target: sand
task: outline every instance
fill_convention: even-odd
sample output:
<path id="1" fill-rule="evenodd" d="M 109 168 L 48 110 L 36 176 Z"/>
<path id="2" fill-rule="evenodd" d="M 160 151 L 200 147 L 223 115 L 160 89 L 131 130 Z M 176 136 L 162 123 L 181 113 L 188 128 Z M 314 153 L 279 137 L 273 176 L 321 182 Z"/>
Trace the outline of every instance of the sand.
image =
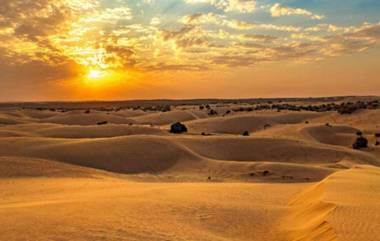
<path id="1" fill-rule="evenodd" d="M 60 111 L 13 108 L 0 110 L 0 240 L 156 240 L 291 241 L 377 241 L 380 236 L 380 147 L 375 146 L 374 133 L 380 132 L 379 123 L 380 110 L 365 110 L 346 116 L 331 112 L 315 113 L 311 112 L 271 111 L 233 112 L 227 115 L 222 114 L 238 106 L 225 104 L 213 107 L 220 115 L 211 116 L 196 106 L 179 106 L 168 112 L 158 112 L 127 109 L 117 110 L 96 110 L 88 108 Z M 359 130 L 370 140 L 368 149 L 354 150 L 351 146 Z M 176 135 L 169 133 L 170 124 L 179 121 L 188 127 L 188 133 Z M 251 136 L 241 136 L 247 130 Z M 103 121 L 107 121 L 107 125 L 97 125 Z"/>

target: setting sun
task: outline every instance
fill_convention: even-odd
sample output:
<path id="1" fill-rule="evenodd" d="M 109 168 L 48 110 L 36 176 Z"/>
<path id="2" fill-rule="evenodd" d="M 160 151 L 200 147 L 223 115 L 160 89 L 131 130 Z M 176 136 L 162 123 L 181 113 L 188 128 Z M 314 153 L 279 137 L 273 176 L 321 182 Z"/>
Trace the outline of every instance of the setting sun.
<path id="1" fill-rule="evenodd" d="M 97 70 L 90 70 L 87 75 L 87 78 L 90 79 L 99 79 L 106 76 L 106 72 L 105 71 Z"/>
<path id="2" fill-rule="evenodd" d="M 91 89 L 95 91 L 101 90 L 102 93 L 109 90 L 113 88 L 118 88 L 122 85 L 128 81 L 130 83 L 132 79 L 132 74 L 128 72 L 124 71 L 119 71 L 108 69 L 89 69 L 82 78 L 80 88 L 84 88 L 87 92 Z"/>
<path id="3" fill-rule="evenodd" d="M 113 81 L 115 77 L 113 73 L 110 71 L 95 69 L 90 69 L 84 79 L 85 84 L 89 86 L 96 87 L 104 86 L 104 85 L 108 84 Z"/>

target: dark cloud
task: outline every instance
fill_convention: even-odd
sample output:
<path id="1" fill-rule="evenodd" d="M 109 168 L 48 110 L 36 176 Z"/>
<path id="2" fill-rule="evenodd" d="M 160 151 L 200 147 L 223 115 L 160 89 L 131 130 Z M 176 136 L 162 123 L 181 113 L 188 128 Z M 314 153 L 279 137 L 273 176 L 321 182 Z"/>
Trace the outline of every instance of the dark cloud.
<path id="1" fill-rule="evenodd" d="M 76 76 L 79 66 L 74 62 L 62 56 L 47 55 L 42 53 L 39 56 L 41 60 L 34 60 L 27 57 L 29 56 L 19 55 L 0 48 L 0 64 L 1 82 L 8 82 L 19 81 L 24 83 L 28 83 L 32 84 L 38 82 L 42 82 L 52 80 L 62 80 L 69 79 Z"/>

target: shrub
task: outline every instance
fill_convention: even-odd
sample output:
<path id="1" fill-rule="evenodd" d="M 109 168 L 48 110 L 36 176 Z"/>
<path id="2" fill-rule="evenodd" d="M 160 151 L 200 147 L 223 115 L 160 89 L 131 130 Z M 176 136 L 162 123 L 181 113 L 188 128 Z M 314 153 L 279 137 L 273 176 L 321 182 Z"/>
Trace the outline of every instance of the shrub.
<path id="1" fill-rule="evenodd" d="M 353 145 L 353 148 L 356 149 L 360 149 L 367 148 L 368 146 L 368 141 L 365 137 L 361 136 L 357 138 Z"/>
<path id="2" fill-rule="evenodd" d="M 249 132 L 248 131 L 244 131 L 242 135 L 245 136 L 250 136 Z"/>
<path id="3" fill-rule="evenodd" d="M 179 134 L 184 133 L 188 131 L 186 126 L 183 124 L 179 122 L 172 124 L 170 129 L 170 133 L 177 134 Z"/>
<path id="4" fill-rule="evenodd" d="M 108 121 L 101 121 L 103 122 L 98 122 L 97 125 L 104 125 L 108 124 Z"/>
<path id="5" fill-rule="evenodd" d="M 263 171 L 262 175 L 265 176 L 267 176 L 271 174 L 270 171 L 266 170 L 264 171 Z"/>

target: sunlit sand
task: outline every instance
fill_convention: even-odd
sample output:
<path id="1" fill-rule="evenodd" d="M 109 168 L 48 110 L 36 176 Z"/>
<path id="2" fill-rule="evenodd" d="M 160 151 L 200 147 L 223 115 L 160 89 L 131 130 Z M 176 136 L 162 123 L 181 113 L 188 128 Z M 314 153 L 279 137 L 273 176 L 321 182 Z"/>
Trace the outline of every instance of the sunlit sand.
<path id="1" fill-rule="evenodd" d="M 180 101 L 154 102 L 148 105 L 139 102 L 97 103 L 3 104 L 0 114 L 0 240 L 186 240 L 329 241 L 333 240 L 356 241 L 375 241 L 379 235 L 380 226 L 380 148 L 377 144 L 380 112 L 371 98 L 371 108 L 355 110 L 352 114 L 338 114 L 344 110 L 320 111 L 292 110 L 282 102 L 276 107 L 266 108 L 279 103 L 247 102 L 209 104 L 205 101 L 196 101 L 184 106 Z M 368 147 L 361 149 L 353 149 L 353 144 L 359 135 L 368 139 Z M 288 101 L 291 105 L 307 107 L 302 101 Z M 187 131 L 170 127 L 180 121 Z M 323 103 L 341 103 L 351 99 L 343 99 L 337 102 L 327 100 Z M 310 103 L 321 107 L 320 99 Z"/>

